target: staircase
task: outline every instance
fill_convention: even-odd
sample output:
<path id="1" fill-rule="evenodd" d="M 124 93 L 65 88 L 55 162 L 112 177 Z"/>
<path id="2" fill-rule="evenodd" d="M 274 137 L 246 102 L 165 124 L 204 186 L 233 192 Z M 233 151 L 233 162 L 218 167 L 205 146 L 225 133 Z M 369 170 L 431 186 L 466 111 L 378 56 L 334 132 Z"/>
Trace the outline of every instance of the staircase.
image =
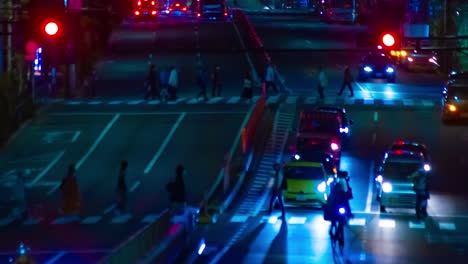
<path id="1" fill-rule="evenodd" d="M 273 184 L 273 165 L 277 162 L 281 162 L 288 135 L 292 125 L 294 117 L 294 113 L 287 113 L 278 111 L 275 116 L 272 133 L 267 143 L 267 145 L 255 175 L 249 187 L 247 192 L 239 206 L 234 216 L 232 217 L 231 222 L 240 222 L 245 221 L 249 216 L 256 217 L 265 203 L 265 201 L 269 196 L 270 190 Z"/>

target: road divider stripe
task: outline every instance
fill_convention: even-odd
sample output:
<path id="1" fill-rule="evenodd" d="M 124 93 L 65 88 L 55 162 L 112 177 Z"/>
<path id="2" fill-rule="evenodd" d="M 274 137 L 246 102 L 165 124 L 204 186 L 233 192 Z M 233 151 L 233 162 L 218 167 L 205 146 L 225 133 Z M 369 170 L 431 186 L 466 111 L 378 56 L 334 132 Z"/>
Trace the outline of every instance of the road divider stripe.
<path id="1" fill-rule="evenodd" d="M 53 264 L 57 262 L 61 258 L 67 254 L 67 252 L 65 251 L 61 251 L 59 252 L 53 257 L 44 263 L 47 264 Z"/>
<path id="2" fill-rule="evenodd" d="M 76 164 L 76 169 L 79 169 L 87 159 L 97 147 L 111 128 L 119 118 L 121 114 L 119 113 L 117 114 L 114 115 L 114 116 L 104 129 L 100 134 L 96 140 L 93 144 L 88 150 L 85 154 Z"/>
<path id="3" fill-rule="evenodd" d="M 100 216 L 89 216 L 87 217 L 80 222 L 83 224 L 95 224 L 101 220 L 103 218 Z"/>
<path id="4" fill-rule="evenodd" d="M 414 229 L 425 229 L 425 223 L 423 222 L 416 222 L 410 221 L 409 224 L 409 228 Z"/>
<path id="5" fill-rule="evenodd" d="M 28 185 L 30 187 L 31 187 L 38 183 L 50 170 L 62 157 L 64 155 L 65 151 L 60 151 L 54 159 L 38 174 Z"/>
<path id="6" fill-rule="evenodd" d="M 168 144 L 177 129 L 182 121 L 185 117 L 187 113 L 185 113 L 185 112 L 181 114 L 176 122 L 172 127 L 168 135 L 163 142 L 153 157 L 149 162 L 144 171 L 144 174 L 148 174 Z"/>
<path id="7" fill-rule="evenodd" d="M 367 213 L 371 212 L 371 208 L 373 196 L 374 176 L 374 169 L 375 165 L 374 162 L 371 162 L 369 173 L 368 191 L 367 194 L 365 212 Z"/>
<path id="8" fill-rule="evenodd" d="M 131 187 L 129 191 L 132 192 L 133 192 L 137 189 L 140 184 L 140 181 L 136 181 Z"/>
<path id="9" fill-rule="evenodd" d="M 80 131 L 76 131 L 71 141 L 72 143 L 76 142 L 76 141 L 80 135 L 82 133 Z"/>
<path id="10" fill-rule="evenodd" d="M 111 221 L 112 224 L 122 224 L 128 222 L 132 217 L 132 215 L 130 214 L 124 214 L 126 215 L 122 215 L 114 217 Z"/>

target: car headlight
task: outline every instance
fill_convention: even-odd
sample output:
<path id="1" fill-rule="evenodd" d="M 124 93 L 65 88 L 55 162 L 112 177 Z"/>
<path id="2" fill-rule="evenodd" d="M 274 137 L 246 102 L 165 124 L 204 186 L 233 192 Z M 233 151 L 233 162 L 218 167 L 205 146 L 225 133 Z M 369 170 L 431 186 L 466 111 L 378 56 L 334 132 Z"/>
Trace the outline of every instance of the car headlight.
<path id="1" fill-rule="evenodd" d="M 365 72 L 372 72 L 373 71 L 371 67 L 367 66 L 365 66 L 364 69 Z"/>
<path id="2" fill-rule="evenodd" d="M 387 67 L 386 72 L 389 73 L 393 73 L 394 71 L 395 70 L 391 67 Z"/>
<path id="3" fill-rule="evenodd" d="M 300 160 L 300 158 L 301 158 L 299 154 L 295 154 L 294 156 L 295 160 Z"/>
<path id="4" fill-rule="evenodd" d="M 322 181 L 324 182 L 321 182 L 317 187 L 317 189 L 319 192 L 323 192 L 321 193 L 325 192 L 326 188 L 326 182 Z"/>
<path id="5" fill-rule="evenodd" d="M 336 143 L 331 143 L 331 146 L 330 146 L 333 151 L 337 151 L 339 148 L 338 144 Z"/>
<path id="6" fill-rule="evenodd" d="M 375 180 L 380 183 L 384 182 L 383 181 L 383 179 L 382 175 L 378 175 Z"/>
<path id="7" fill-rule="evenodd" d="M 427 172 L 431 171 L 431 166 L 428 164 L 424 164 L 423 169 L 425 169 L 423 170 Z"/>
<path id="8" fill-rule="evenodd" d="M 448 104 L 447 107 L 447 109 L 451 112 L 456 112 L 457 111 L 457 107 L 456 106 L 452 104 Z"/>
<path id="9" fill-rule="evenodd" d="M 340 133 L 345 133 L 345 134 L 349 133 L 349 128 L 347 127 L 343 127 L 345 128 L 340 128 Z"/>
<path id="10" fill-rule="evenodd" d="M 406 59 L 410 62 L 413 62 L 415 60 L 413 58 L 409 57 Z"/>
<path id="11" fill-rule="evenodd" d="M 392 190 L 392 185 L 390 183 L 386 182 L 382 184 L 382 191 L 386 193 L 391 192 Z"/>

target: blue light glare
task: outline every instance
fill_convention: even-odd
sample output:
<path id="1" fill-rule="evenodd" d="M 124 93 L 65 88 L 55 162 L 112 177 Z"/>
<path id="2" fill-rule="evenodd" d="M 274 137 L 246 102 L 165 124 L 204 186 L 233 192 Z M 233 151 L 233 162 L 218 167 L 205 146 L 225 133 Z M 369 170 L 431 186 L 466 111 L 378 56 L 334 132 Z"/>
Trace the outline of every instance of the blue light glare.
<path id="1" fill-rule="evenodd" d="M 371 67 L 367 66 L 365 66 L 364 69 L 364 71 L 368 72 L 372 72 L 373 71 Z"/>
<path id="2" fill-rule="evenodd" d="M 391 67 L 387 67 L 386 72 L 389 73 L 393 73 L 394 71 L 395 70 Z"/>

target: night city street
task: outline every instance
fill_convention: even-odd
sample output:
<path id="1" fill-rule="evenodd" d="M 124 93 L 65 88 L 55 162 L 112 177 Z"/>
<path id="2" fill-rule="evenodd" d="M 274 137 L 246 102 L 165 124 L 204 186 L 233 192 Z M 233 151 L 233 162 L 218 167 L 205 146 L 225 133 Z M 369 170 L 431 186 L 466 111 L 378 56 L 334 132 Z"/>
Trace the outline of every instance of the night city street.
<path id="1" fill-rule="evenodd" d="M 293 12 L 275 13 L 262 4 L 267 1 L 248 0 L 240 3 L 236 12 L 246 12 L 250 25 L 237 15 L 225 21 L 202 20 L 195 17 L 161 17 L 151 22 L 139 22 L 127 17 L 110 35 L 107 48 L 95 63 L 96 77 L 91 86 L 95 96 L 80 85 L 73 98 L 41 98 L 39 110 L 14 133 L 0 150 L 0 264 L 8 263 L 22 241 L 32 249 L 29 253 L 37 264 L 86 264 L 97 263 L 135 235 L 141 228 L 151 225 L 171 203 L 166 184 L 174 180 L 176 166 L 182 163 L 186 170 L 184 177 L 187 206 L 198 208 L 224 171 L 227 154 L 239 144 L 244 148 L 243 136 L 252 114 L 263 98 L 261 85 L 267 60 L 248 48 L 256 45 L 255 32 L 276 69 L 278 93 L 266 89 L 266 108 L 273 113 L 272 130 L 261 153 L 254 152 L 259 160 L 249 170 L 231 204 L 211 224 L 198 224 L 180 247 L 181 255 L 166 263 L 262 263 L 269 264 L 344 263 L 397 264 L 468 263 L 468 197 L 466 176 L 468 168 L 468 123 L 463 121 L 451 125 L 441 122 L 442 90 L 449 74 L 441 71 L 409 71 L 399 65 L 395 66 L 396 81 L 392 83 L 385 80 L 358 80 L 361 59 L 375 46 L 362 45 L 360 37 L 371 34 L 369 26 L 358 24 L 324 23 L 317 13 Z M 325 221 L 323 209 L 310 207 L 286 207 L 286 218 L 282 220 L 279 208 L 268 214 L 270 196 L 273 190 L 273 163 L 284 165 L 291 159 L 302 111 L 310 111 L 323 105 L 344 107 L 352 123 L 347 144 L 343 149 L 339 170 L 348 172 L 353 194 L 350 204 L 354 215 L 344 228 L 345 250 L 341 253 L 333 251 L 329 233 L 330 222 Z M 385 213 L 380 210 L 376 186 L 376 171 L 391 143 L 403 140 L 425 144 L 431 156 L 431 170 L 428 177 L 430 196 L 427 207 L 428 218 L 417 220 L 413 209 L 389 208 Z M 152 63 L 161 71 L 175 65 L 179 78 L 177 99 L 165 102 L 158 99 L 145 100 L 148 67 Z M 61 213 L 62 193 L 60 186 L 70 164 L 74 164 L 82 203 L 79 217 L 66 217 Z M 16 172 L 24 172 L 29 218 L 25 220 L 9 217 L 9 201 L 15 186 Z M 221 65 L 222 92 L 220 96 L 211 96 L 211 78 L 207 85 L 207 100 L 198 99 L 198 62 L 203 63 L 211 74 L 215 65 Z M 127 160 L 128 211 L 116 214 L 117 184 L 121 160 Z M 253 97 L 251 103 L 242 98 L 246 71 L 254 74 Z M 346 66 L 350 66 L 354 96 L 346 89 L 341 96 L 337 94 L 341 87 Z M 323 67 L 328 80 L 323 99 L 318 98 L 319 66 Z"/>

